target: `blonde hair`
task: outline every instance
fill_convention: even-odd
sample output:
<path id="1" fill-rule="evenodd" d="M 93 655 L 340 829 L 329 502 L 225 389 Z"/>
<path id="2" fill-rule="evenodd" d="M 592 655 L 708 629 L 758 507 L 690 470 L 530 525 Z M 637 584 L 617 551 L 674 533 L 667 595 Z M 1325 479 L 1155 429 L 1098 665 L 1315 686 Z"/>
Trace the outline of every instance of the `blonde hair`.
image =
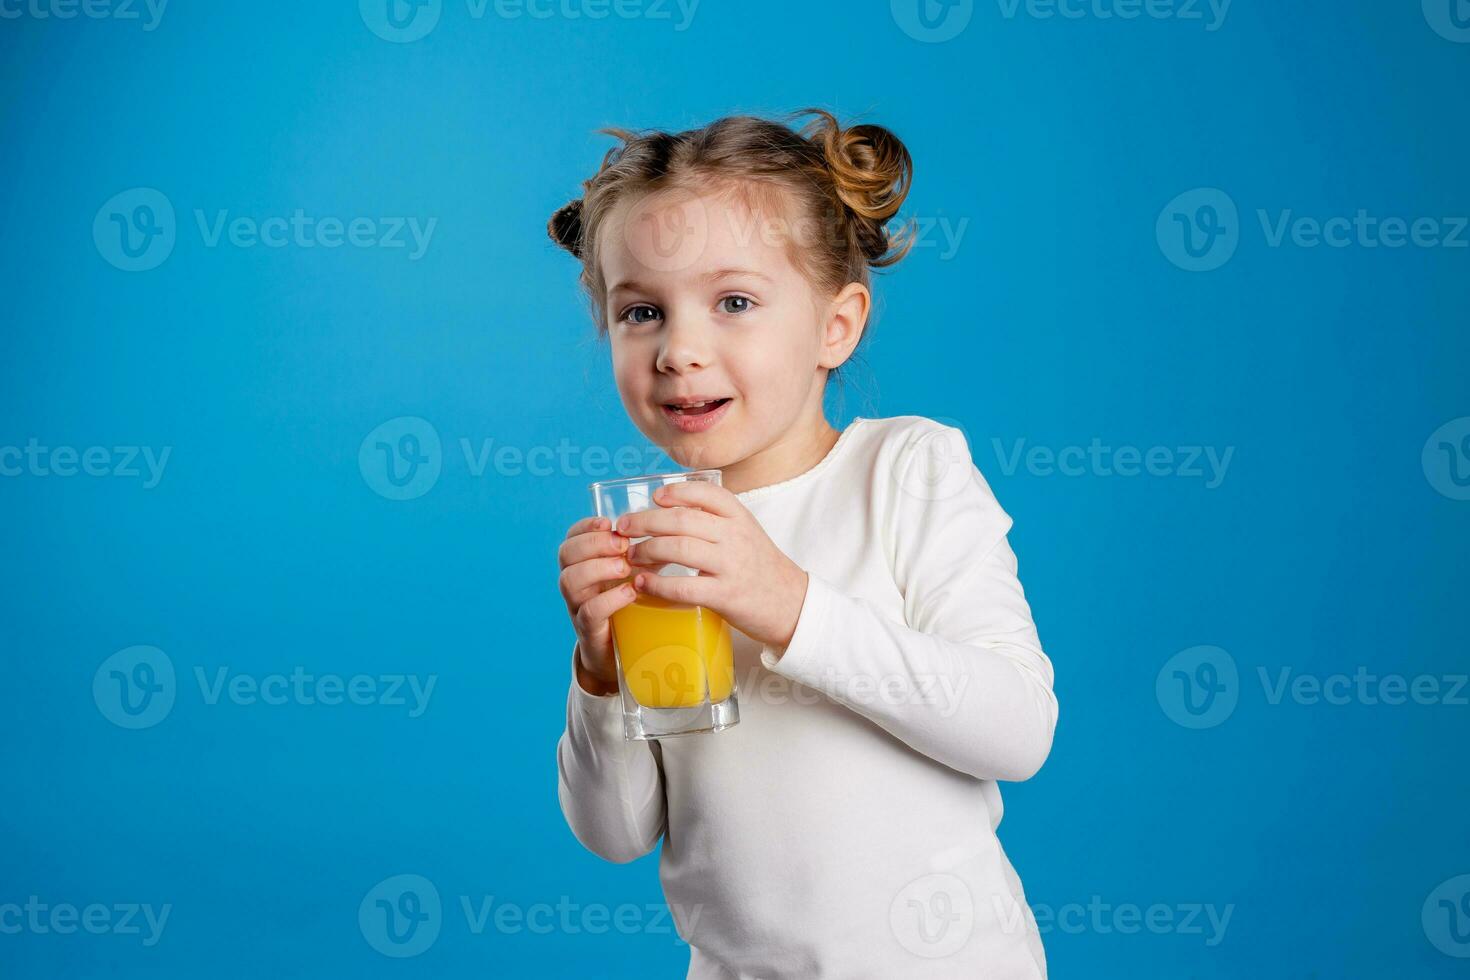
<path id="1" fill-rule="evenodd" d="M 912 179 L 912 160 L 905 145 L 885 127 L 863 124 L 844 128 L 830 112 L 809 107 L 787 118 L 813 117 L 798 130 L 785 123 L 752 116 L 727 116 L 703 127 L 683 132 L 600 130 L 621 142 L 607 152 L 597 173 L 583 183 L 583 196 L 558 209 L 547 224 L 550 238 L 582 262 L 581 281 L 596 309 L 599 332 L 607 330 L 604 306 L 606 287 L 597 257 L 598 228 L 616 206 L 654 192 L 675 189 L 697 192 L 726 187 L 749 197 L 780 190 L 820 232 L 790 252 L 814 288 L 830 298 L 852 281 L 870 286 L 869 270 L 891 266 L 906 255 L 913 242 L 911 227 L 890 234 L 888 223 L 904 204 Z"/>

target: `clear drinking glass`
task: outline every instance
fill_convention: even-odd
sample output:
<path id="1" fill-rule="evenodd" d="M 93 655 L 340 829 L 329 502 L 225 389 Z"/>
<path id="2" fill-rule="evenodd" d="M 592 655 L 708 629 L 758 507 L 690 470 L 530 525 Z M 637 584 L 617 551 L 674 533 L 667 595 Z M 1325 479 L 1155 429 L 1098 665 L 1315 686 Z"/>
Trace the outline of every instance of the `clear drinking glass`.
<path id="1" fill-rule="evenodd" d="M 675 603 L 640 593 L 636 600 L 612 615 L 612 629 L 626 739 L 641 740 L 723 730 L 739 722 L 731 629 L 719 614 L 701 606 Z M 596 482 L 590 485 L 596 515 L 615 521 L 624 514 L 657 507 L 651 496 L 659 486 L 686 481 L 721 483 L 721 470 L 708 469 Z M 698 575 L 698 570 L 670 562 L 656 573 L 664 575 Z M 603 591 L 631 581 L 636 572 L 624 579 L 606 584 Z"/>

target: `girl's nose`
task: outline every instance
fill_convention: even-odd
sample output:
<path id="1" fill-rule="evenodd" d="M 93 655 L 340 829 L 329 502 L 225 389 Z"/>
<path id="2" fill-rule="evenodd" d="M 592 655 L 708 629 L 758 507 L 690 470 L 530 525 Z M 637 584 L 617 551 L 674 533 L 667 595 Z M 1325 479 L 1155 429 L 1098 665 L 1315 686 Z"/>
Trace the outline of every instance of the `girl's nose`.
<path id="1" fill-rule="evenodd" d="M 663 338 L 656 366 L 660 372 L 680 373 L 709 366 L 714 359 L 708 331 L 684 318 L 669 317 L 665 321 Z"/>

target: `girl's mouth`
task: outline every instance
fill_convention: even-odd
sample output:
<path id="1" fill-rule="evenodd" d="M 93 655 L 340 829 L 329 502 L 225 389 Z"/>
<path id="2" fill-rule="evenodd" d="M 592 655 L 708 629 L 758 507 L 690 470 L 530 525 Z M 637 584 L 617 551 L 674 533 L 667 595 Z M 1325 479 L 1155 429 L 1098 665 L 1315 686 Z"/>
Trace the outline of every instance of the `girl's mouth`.
<path id="1" fill-rule="evenodd" d="M 714 426 L 727 413 L 731 398 L 720 398 L 698 405 L 681 407 L 670 404 L 661 405 L 661 410 L 665 418 L 675 427 L 684 432 L 703 432 Z"/>

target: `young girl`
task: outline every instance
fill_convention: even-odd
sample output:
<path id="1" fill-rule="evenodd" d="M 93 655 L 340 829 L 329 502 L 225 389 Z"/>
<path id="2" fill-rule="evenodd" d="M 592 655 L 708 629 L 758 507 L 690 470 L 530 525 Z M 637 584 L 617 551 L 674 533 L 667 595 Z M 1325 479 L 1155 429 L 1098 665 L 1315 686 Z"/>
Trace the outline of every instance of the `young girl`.
<path id="1" fill-rule="evenodd" d="M 872 124 L 843 128 L 829 113 L 806 109 L 806 127 L 738 116 L 682 133 L 607 131 L 620 140 L 576 200 L 552 216 L 550 235 L 579 260 L 625 409 L 639 429 L 681 466 L 722 469 L 724 486 L 687 482 L 662 487 L 652 509 L 610 522 L 588 516 L 572 525 L 559 549 L 560 583 L 576 635 L 565 732 L 558 745 L 559 803 L 577 840 L 607 861 L 631 862 L 663 842 L 659 876 L 696 980 L 1045 978 L 1045 956 L 1019 880 L 994 834 L 1003 810 L 997 781 L 1030 778 L 1049 754 L 1057 713 L 1051 664 L 1041 648 L 1006 535 L 1011 523 L 976 470 L 961 431 L 919 416 L 856 419 L 839 432 L 823 417 L 824 384 L 860 343 L 872 307 L 869 270 L 897 262 L 910 244 L 887 229 L 909 190 L 910 154 L 893 133 Z M 741 721 L 724 732 L 651 742 L 624 741 L 609 619 L 640 593 L 714 609 L 733 627 Z M 659 576 L 671 561 L 700 570 L 698 576 Z"/>

